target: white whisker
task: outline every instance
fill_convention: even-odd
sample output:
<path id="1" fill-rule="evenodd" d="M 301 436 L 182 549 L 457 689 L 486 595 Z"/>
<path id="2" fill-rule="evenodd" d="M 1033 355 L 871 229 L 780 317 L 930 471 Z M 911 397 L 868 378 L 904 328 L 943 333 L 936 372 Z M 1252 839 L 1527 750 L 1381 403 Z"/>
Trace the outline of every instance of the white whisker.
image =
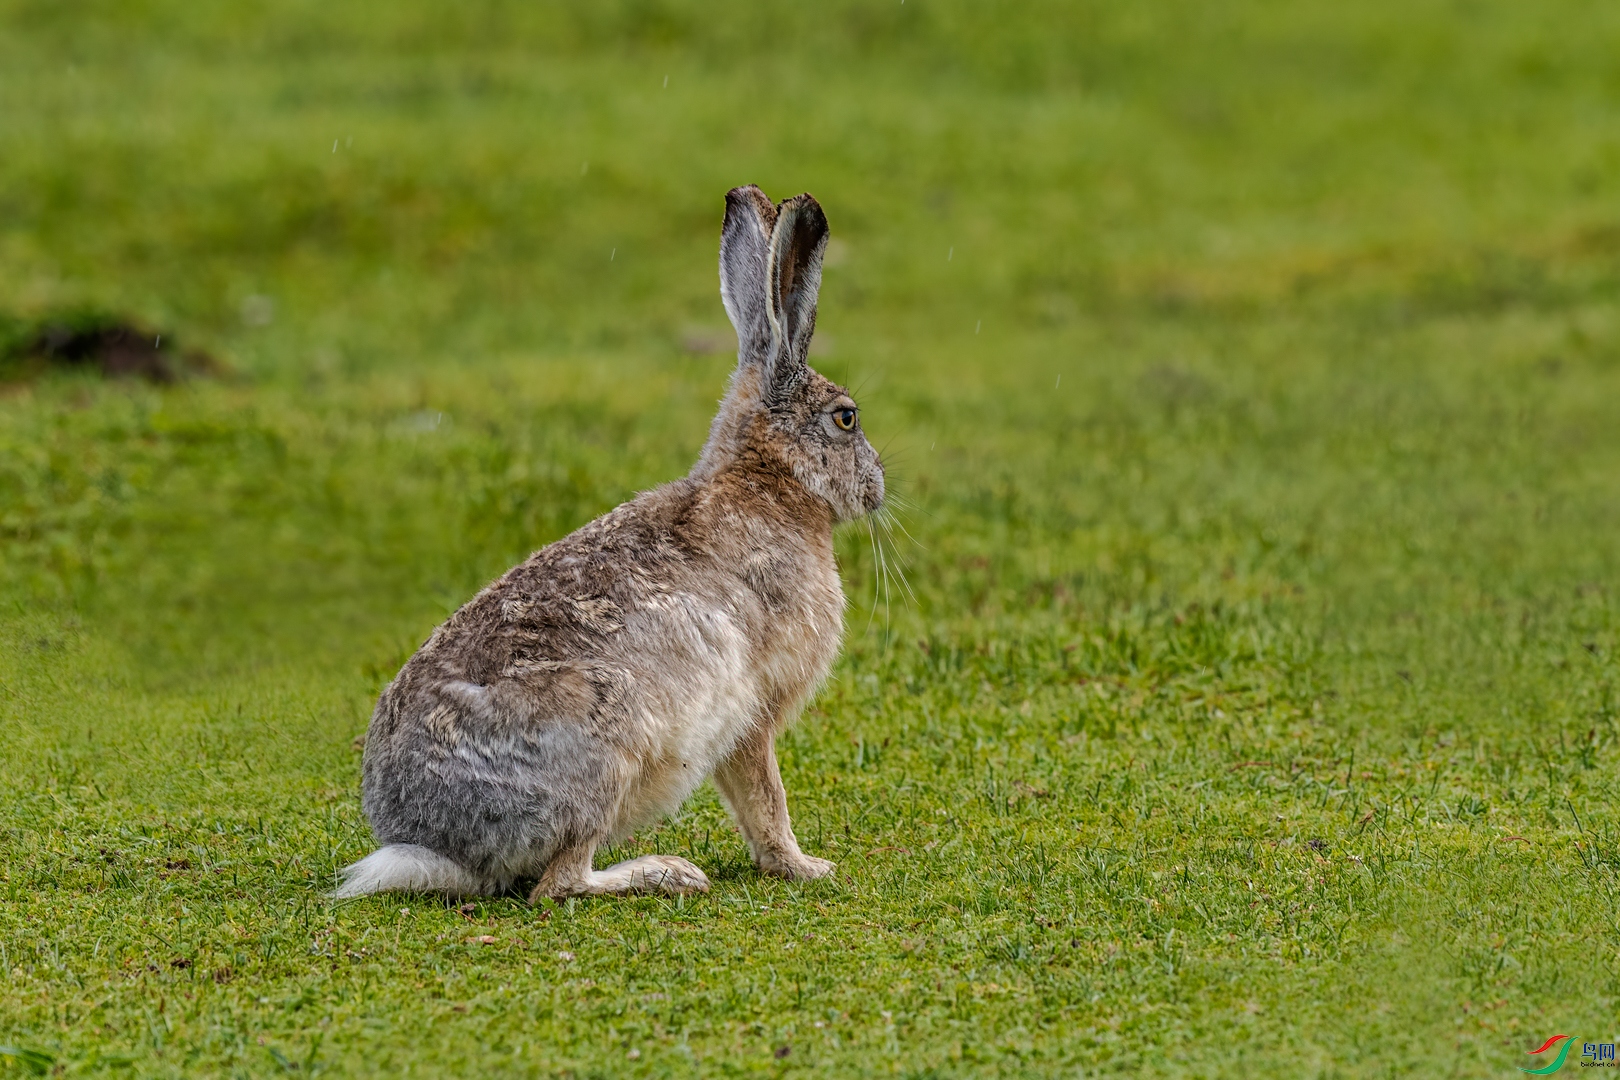
<path id="1" fill-rule="evenodd" d="M 914 607 L 918 605 L 917 597 L 906 576 L 904 563 L 896 547 L 893 553 L 894 574 L 903 593 Z M 878 518 L 883 532 L 887 533 L 891 544 L 893 540 L 892 527 L 899 524 L 891 514 L 885 513 Z M 904 526 L 899 526 L 904 532 Z M 911 534 L 907 533 L 909 539 Z"/>
<path id="2" fill-rule="evenodd" d="M 873 604 L 870 612 L 867 626 L 863 633 L 869 633 L 875 617 L 878 599 L 877 571 L 879 564 L 876 536 L 872 526 L 870 516 L 865 521 L 873 552 Z"/>
<path id="3" fill-rule="evenodd" d="M 891 601 L 891 594 L 894 590 L 894 584 L 895 572 L 889 568 L 889 561 L 886 555 L 885 562 L 885 629 L 888 630 L 892 616 Z"/>
<path id="4" fill-rule="evenodd" d="M 884 508 L 883 519 L 886 526 L 899 529 L 911 543 L 920 549 L 926 550 L 925 546 L 912 535 L 898 516 Z"/>

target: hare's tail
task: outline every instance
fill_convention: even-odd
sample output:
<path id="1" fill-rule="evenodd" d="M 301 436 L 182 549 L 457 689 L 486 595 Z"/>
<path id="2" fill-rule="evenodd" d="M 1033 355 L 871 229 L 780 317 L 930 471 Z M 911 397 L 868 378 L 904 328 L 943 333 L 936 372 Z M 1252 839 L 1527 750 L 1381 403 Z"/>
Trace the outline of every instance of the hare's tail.
<path id="1" fill-rule="evenodd" d="M 383 892 L 435 893 L 450 896 L 476 895 L 485 891 L 480 880 L 454 861 L 425 847 L 411 844 L 392 844 L 383 847 L 339 872 L 340 884 L 330 895 L 332 899 L 345 899 Z"/>

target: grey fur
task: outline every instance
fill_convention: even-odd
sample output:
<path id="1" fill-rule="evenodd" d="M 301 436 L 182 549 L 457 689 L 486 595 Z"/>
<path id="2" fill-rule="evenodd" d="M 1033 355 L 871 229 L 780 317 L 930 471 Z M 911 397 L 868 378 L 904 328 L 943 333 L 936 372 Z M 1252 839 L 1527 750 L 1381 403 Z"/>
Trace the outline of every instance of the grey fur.
<path id="1" fill-rule="evenodd" d="M 675 810 L 711 774 L 762 871 L 790 878 L 824 877 L 834 865 L 801 853 L 791 829 L 773 741 L 827 673 L 841 643 L 844 600 L 832 549 L 832 526 L 877 509 L 884 497 L 883 465 L 860 428 L 852 399 L 806 365 L 828 228 L 818 203 L 804 194 L 775 207 L 757 187 L 728 192 L 720 253 L 721 294 L 739 338 L 739 362 L 699 460 L 687 477 L 647 492 L 536 553 L 475 596 L 435 632 L 383 692 L 367 732 L 362 805 L 383 848 L 345 870 L 337 897 L 396 890 L 462 895 L 503 891 L 519 880 L 538 879 L 532 896 L 707 889 L 703 871 L 678 857 L 648 856 L 599 871 L 592 869 L 593 850 Z"/>
<path id="2" fill-rule="evenodd" d="M 789 399 L 794 388 L 805 375 L 809 343 L 813 333 L 823 260 L 829 232 L 824 214 L 814 199 L 806 195 L 785 201 L 779 209 L 772 236 L 767 266 L 767 312 L 771 333 L 765 375 L 773 406 Z"/>

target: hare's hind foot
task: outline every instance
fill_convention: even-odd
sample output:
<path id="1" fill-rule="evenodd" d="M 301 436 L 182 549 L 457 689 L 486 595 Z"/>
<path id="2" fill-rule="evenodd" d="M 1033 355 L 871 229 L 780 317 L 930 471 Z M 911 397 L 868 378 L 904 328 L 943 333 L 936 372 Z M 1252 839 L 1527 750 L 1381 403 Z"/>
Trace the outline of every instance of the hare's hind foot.
<path id="1" fill-rule="evenodd" d="M 703 871 L 689 861 L 675 856 L 647 855 L 617 863 L 601 871 L 591 870 L 588 852 L 582 860 L 574 852 L 553 860 L 529 897 L 531 905 L 543 897 L 560 898 L 579 895 L 624 895 L 636 893 L 659 893 L 674 895 L 708 891 L 709 882 Z"/>

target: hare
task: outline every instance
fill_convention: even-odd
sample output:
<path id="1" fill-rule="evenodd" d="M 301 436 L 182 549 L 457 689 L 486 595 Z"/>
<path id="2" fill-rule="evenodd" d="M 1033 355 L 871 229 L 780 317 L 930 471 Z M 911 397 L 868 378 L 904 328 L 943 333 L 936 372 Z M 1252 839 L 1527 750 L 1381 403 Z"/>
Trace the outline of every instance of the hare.
<path id="1" fill-rule="evenodd" d="M 739 340 L 738 365 L 690 475 L 643 494 L 534 554 L 479 593 L 437 629 L 382 693 L 368 730 L 363 767 L 363 807 L 381 848 L 342 871 L 335 898 L 398 890 L 459 896 L 502 893 L 521 880 L 538 880 L 531 897 L 707 890 L 703 871 L 682 857 L 650 855 L 594 870 L 595 849 L 675 810 L 711 774 L 760 871 L 793 880 L 825 877 L 835 864 L 802 853 L 791 827 L 773 742 L 825 676 L 840 648 L 845 603 L 832 545 L 834 525 L 877 510 L 885 496 L 885 474 L 850 394 L 806 365 L 829 229 L 821 206 L 807 193 L 774 206 L 758 187 L 728 192 L 720 245 L 720 295 Z"/>

